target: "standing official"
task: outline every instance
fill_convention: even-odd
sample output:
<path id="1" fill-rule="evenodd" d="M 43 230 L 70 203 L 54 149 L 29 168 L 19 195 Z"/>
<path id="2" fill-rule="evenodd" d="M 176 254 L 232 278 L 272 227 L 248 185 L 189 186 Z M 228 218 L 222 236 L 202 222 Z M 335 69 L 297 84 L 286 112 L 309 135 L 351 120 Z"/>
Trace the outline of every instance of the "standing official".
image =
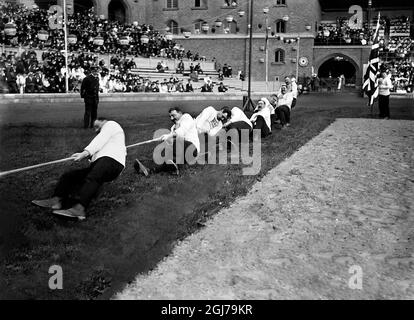
<path id="1" fill-rule="evenodd" d="M 96 195 L 99 189 L 103 183 L 111 181 L 117 178 L 125 167 L 126 154 L 125 137 L 124 132 L 120 125 L 114 121 L 109 121 L 104 118 L 100 118 L 94 121 L 95 130 L 99 133 L 82 152 L 73 154 L 72 157 L 76 162 L 86 158 L 91 158 L 91 164 L 87 168 L 70 171 L 62 175 L 56 187 L 52 198 L 41 200 L 34 200 L 31 202 L 41 207 L 53 209 L 53 213 L 58 215 L 76 218 L 82 220 L 86 218 L 85 212 L 90 202 Z M 69 209 L 61 210 L 65 207 Z"/>
<path id="2" fill-rule="evenodd" d="M 81 86 L 81 90 L 80 92 L 81 96 L 84 100 L 85 104 L 84 123 L 84 128 L 93 127 L 94 122 L 97 118 L 97 112 L 99 100 L 99 88 L 98 67 L 91 67 L 91 73 L 83 79 Z"/>
<path id="3" fill-rule="evenodd" d="M 379 107 L 379 118 L 384 119 L 389 119 L 390 115 L 389 105 L 390 89 L 394 87 L 393 86 L 389 74 L 388 76 L 386 72 L 381 72 L 381 76 L 378 81 L 379 87 L 378 103 Z"/>

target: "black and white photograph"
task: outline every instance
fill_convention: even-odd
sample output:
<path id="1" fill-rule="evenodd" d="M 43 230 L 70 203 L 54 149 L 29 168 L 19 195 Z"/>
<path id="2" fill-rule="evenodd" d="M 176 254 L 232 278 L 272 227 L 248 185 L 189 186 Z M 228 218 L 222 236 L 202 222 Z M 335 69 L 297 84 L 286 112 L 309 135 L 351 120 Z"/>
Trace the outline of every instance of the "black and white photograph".
<path id="1" fill-rule="evenodd" d="M 405 0 L 0 0 L 0 300 L 113 300 L 154 301 L 147 319 L 264 318 L 260 303 L 284 300 L 414 300 L 414 1 Z"/>

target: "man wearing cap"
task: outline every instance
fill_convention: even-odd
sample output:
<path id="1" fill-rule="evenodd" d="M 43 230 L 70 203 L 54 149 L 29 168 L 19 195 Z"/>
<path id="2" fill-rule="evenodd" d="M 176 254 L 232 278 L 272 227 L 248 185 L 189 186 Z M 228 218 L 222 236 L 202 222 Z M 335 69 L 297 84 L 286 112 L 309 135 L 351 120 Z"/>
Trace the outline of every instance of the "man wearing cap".
<path id="1" fill-rule="evenodd" d="M 80 93 L 82 98 L 83 98 L 85 103 L 84 124 L 84 128 L 88 128 L 88 127 L 92 128 L 95 121 L 97 117 L 97 112 L 99 100 L 99 89 L 98 68 L 93 66 L 89 75 L 84 78 L 81 85 L 81 89 Z"/>

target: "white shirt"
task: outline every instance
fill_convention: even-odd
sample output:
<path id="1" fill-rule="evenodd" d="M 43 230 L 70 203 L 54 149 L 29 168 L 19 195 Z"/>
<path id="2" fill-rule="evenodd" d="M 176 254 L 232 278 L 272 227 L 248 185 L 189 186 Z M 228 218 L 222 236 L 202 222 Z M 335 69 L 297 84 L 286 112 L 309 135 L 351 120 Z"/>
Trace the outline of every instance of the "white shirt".
<path id="1" fill-rule="evenodd" d="M 231 111 L 232 115 L 231 116 L 230 123 L 240 122 L 241 121 L 245 122 L 250 125 L 251 128 L 253 126 L 251 122 L 245 114 L 240 108 L 236 107 L 233 107 Z"/>
<path id="2" fill-rule="evenodd" d="M 255 112 L 250 119 L 250 120 L 253 124 L 256 120 L 258 116 L 262 116 L 264 119 L 270 131 L 271 131 L 271 116 L 269 108 L 265 107 L 264 107 L 259 111 Z"/>
<path id="3" fill-rule="evenodd" d="M 186 113 L 181 116 L 181 118 L 172 126 L 171 131 L 176 133 L 177 137 L 183 138 L 184 139 L 192 143 L 196 148 L 199 153 L 200 149 L 200 143 L 196 126 L 195 120 L 187 113 Z"/>
<path id="4" fill-rule="evenodd" d="M 297 99 L 298 93 L 298 89 L 297 85 L 295 81 L 292 81 L 291 84 L 291 91 L 293 98 Z"/>
<path id="5" fill-rule="evenodd" d="M 293 100 L 293 96 L 291 92 L 287 92 L 284 94 L 280 93 L 278 96 L 278 107 L 284 105 L 288 106 L 290 110 Z"/>
<path id="6" fill-rule="evenodd" d="M 198 133 L 206 133 L 210 136 L 215 136 L 222 128 L 222 122 L 217 119 L 218 110 L 215 110 L 212 106 L 208 106 L 210 107 L 205 108 L 202 112 L 195 120 Z"/>
<path id="7" fill-rule="evenodd" d="M 274 114 L 275 114 L 275 109 L 272 104 L 271 104 L 267 98 L 260 98 L 262 99 L 260 100 L 265 102 L 265 107 L 269 109 L 271 115 Z"/>
<path id="8" fill-rule="evenodd" d="M 387 96 L 390 95 L 390 90 L 393 86 L 391 81 L 389 77 L 388 76 L 384 78 L 386 79 L 380 78 L 379 81 L 379 95 Z"/>
<path id="9" fill-rule="evenodd" d="M 127 153 L 125 143 L 125 137 L 124 132 L 120 125 L 114 121 L 107 121 L 102 127 L 99 134 L 95 137 L 85 149 L 87 151 L 92 155 L 92 162 L 93 162 L 102 157 L 109 157 L 115 160 L 121 164 L 125 167 L 125 161 Z"/>

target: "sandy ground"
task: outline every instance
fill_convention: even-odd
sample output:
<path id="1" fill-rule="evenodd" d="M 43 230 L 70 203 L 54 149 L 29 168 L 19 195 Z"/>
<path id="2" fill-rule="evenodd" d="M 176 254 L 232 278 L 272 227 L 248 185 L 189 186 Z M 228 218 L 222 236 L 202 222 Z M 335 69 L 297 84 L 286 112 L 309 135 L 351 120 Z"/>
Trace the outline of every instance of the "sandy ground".
<path id="1" fill-rule="evenodd" d="M 414 299 L 414 254 L 413 250 L 414 194 L 414 121 L 397 120 L 339 119 L 260 180 L 248 194 L 214 216 L 203 229 L 177 244 L 171 255 L 166 258 L 150 273 L 139 275 L 136 280 L 112 298 L 117 299 Z"/>

